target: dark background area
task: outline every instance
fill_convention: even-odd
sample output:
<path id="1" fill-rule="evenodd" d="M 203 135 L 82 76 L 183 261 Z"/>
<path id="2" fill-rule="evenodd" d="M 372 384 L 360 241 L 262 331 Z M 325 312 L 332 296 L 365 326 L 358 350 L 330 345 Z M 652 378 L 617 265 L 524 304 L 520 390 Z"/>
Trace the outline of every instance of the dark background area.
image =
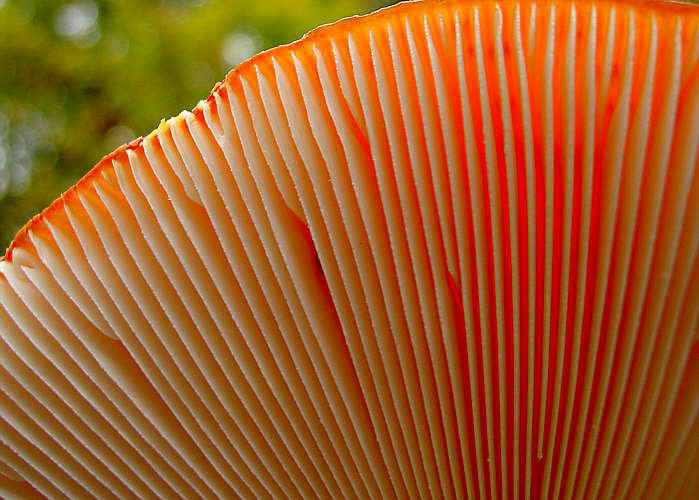
<path id="1" fill-rule="evenodd" d="M 295 40 L 314 27 L 356 14 L 364 14 L 395 2 L 390 0 L 143 0 L 81 0 L 65 2 L 50 0 L 0 0 L 0 256 L 22 224 L 48 205 L 108 153 L 120 145 L 153 130 L 161 119 L 177 115 L 182 109 L 192 109 L 228 71 L 242 61 L 262 50 Z"/>

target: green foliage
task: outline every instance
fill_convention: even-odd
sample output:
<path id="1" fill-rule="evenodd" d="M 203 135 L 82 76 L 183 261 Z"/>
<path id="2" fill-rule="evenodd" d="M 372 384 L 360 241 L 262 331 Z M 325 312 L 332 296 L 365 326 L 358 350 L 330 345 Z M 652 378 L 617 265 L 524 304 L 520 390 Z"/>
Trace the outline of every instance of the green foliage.
<path id="1" fill-rule="evenodd" d="M 72 184 L 103 156 L 121 144 L 153 130 L 161 118 L 175 115 L 183 109 L 191 109 L 241 59 L 265 49 L 297 39 L 312 28 L 350 15 L 367 13 L 391 2 L 378 0 L 168 0 L 140 1 L 130 0 L 57 2 L 53 0 L 0 0 L 0 251 L 4 248 L 19 228 Z"/>

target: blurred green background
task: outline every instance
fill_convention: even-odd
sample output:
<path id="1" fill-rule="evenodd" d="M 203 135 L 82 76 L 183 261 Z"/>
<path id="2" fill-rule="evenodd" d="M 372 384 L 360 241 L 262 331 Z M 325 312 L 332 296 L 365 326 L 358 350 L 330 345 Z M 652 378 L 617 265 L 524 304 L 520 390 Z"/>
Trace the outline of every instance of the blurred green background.
<path id="1" fill-rule="evenodd" d="M 259 51 L 295 40 L 314 27 L 356 14 L 363 14 L 395 2 L 390 0 L 146 0 L 81 0 L 64 2 L 53 0 L 0 0 L 0 256 L 16 232 L 27 220 L 47 206 L 105 155 L 120 145 L 153 130 L 161 119 L 177 115 L 181 110 L 193 108 L 231 68 Z"/>

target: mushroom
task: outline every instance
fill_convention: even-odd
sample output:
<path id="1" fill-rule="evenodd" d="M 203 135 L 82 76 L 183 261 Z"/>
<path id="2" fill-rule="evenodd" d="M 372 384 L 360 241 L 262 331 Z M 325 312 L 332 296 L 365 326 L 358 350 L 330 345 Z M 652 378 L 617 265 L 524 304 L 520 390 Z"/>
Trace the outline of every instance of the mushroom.
<path id="1" fill-rule="evenodd" d="M 234 69 L 196 109 L 164 122 L 151 134 L 116 150 L 18 233 L 0 264 L 0 496 L 28 498 L 573 498 L 698 498 L 699 450 L 699 8 L 690 4 L 618 1 L 453 1 L 409 2 L 316 29 L 298 42 L 262 53 Z"/>

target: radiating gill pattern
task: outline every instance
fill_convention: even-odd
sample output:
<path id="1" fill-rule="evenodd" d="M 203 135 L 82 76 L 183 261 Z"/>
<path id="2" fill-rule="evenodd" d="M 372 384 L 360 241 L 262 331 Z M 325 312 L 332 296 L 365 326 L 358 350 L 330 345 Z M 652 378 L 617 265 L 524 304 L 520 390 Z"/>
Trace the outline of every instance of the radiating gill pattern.
<path id="1" fill-rule="evenodd" d="M 162 123 L 154 133 L 114 152 L 19 233 L 0 264 L 0 496 L 11 498 L 565 498 L 697 498 L 699 479 L 699 7 L 653 2 L 561 2 L 433 1 L 405 4 L 316 30 L 297 43 L 266 52 L 239 66 L 194 110 Z"/>

